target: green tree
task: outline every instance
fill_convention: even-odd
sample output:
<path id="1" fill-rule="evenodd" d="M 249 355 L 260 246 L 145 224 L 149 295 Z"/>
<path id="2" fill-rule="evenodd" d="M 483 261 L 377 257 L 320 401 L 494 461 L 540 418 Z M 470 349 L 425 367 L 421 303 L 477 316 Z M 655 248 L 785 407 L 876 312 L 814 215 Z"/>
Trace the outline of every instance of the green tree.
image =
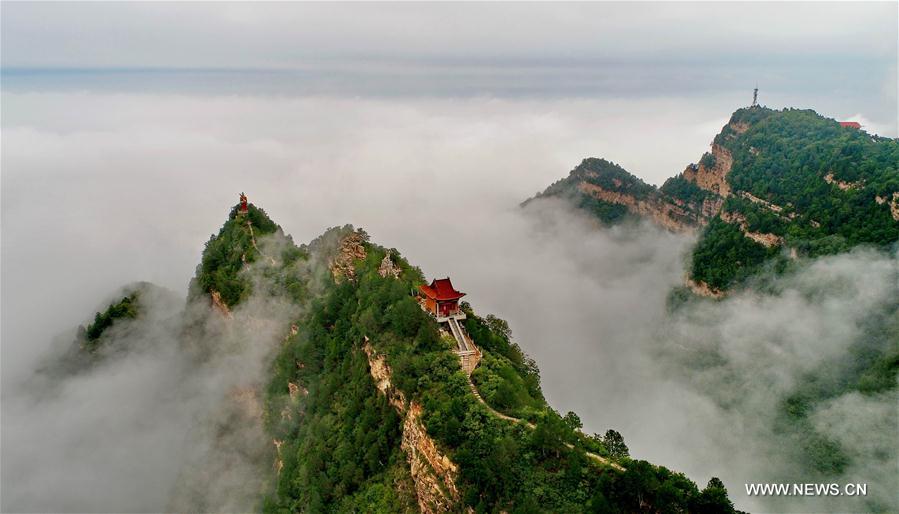
<path id="1" fill-rule="evenodd" d="M 612 458 L 623 458 L 629 456 L 629 451 L 621 434 L 613 429 L 608 429 L 602 439 L 603 443 Z"/>

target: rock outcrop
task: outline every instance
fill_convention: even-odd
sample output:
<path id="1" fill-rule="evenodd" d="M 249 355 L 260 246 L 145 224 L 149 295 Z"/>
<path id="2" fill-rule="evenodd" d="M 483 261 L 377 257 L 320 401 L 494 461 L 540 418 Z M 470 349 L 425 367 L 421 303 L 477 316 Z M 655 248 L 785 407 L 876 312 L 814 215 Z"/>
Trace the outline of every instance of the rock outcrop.
<path id="1" fill-rule="evenodd" d="M 695 281 L 685 276 L 685 286 L 696 295 L 711 298 L 719 299 L 725 296 L 724 292 L 718 290 L 710 287 L 709 285 L 701 281 Z"/>
<path id="2" fill-rule="evenodd" d="M 677 232 L 683 232 L 692 231 L 698 223 L 690 211 L 682 206 L 667 201 L 657 195 L 650 196 L 645 199 L 638 199 L 633 195 L 605 189 L 600 186 L 587 182 L 580 182 L 577 187 L 579 191 L 592 197 L 606 202 L 626 206 L 631 213 L 639 216 L 648 218 L 664 228 Z"/>
<path id="3" fill-rule="evenodd" d="M 742 214 L 725 211 L 721 213 L 721 219 L 726 222 L 737 225 L 746 237 L 769 248 L 782 245 L 784 242 L 784 238 L 775 234 L 767 233 L 755 232 L 748 230 L 748 221 Z"/>
<path id="4" fill-rule="evenodd" d="M 889 199 L 889 204 L 891 215 L 894 220 L 899 221 L 899 192 L 894 192 L 891 197 L 886 197 L 876 196 L 875 201 L 879 204 L 886 203 Z"/>
<path id="5" fill-rule="evenodd" d="M 684 284 L 702 296 L 716 296 L 716 287 L 725 291 L 761 269 L 763 263 L 787 254 L 797 257 L 805 251 L 828 252 L 843 251 L 848 246 L 865 243 L 886 248 L 895 243 L 899 218 L 899 194 L 895 185 L 896 171 L 887 157 L 895 154 L 896 140 L 835 131 L 839 124 L 810 110 L 788 109 L 777 111 L 756 105 L 736 110 L 700 159 L 655 188 L 613 162 L 599 158 L 586 158 L 567 175 L 533 198 L 557 197 L 586 212 L 601 223 L 612 225 L 639 217 L 673 232 L 692 232 L 719 221 L 738 227 L 745 238 L 729 237 L 730 232 L 702 230 L 692 258 L 697 280 L 706 280 L 712 289 L 699 282 Z M 747 253 L 746 238 L 769 249 L 786 247 L 783 254 L 775 251 Z M 728 252 L 736 258 L 719 258 Z"/>
<path id="6" fill-rule="evenodd" d="M 408 462 L 420 511 L 425 514 L 451 512 L 457 510 L 460 496 L 456 483 L 458 472 L 458 466 L 439 450 L 433 440 L 428 434 L 421 420 L 422 406 L 415 402 L 407 403 L 405 396 L 391 384 L 391 371 L 384 356 L 377 353 L 368 341 L 362 347 L 368 358 L 371 375 L 379 392 L 385 395 L 392 406 L 404 417 L 401 447 L 405 453 Z"/>
<path id="7" fill-rule="evenodd" d="M 391 253 L 388 251 L 385 256 L 380 265 L 378 272 L 381 277 L 385 278 L 389 276 L 395 279 L 399 277 L 400 270 L 394 263 L 391 256 Z"/>
<path id="8" fill-rule="evenodd" d="M 220 293 L 216 290 L 212 290 L 210 295 L 212 304 L 215 309 L 219 312 L 227 319 L 233 319 L 233 316 L 229 308 L 226 304 L 222 298 Z"/>
<path id="9" fill-rule="evenodd" d="M 644 183 L 615 164 L 602 160 L 586 160 L 566 179 L 550 187 L 541 196 L 564 194 L 572 189 L 578 194 L 587 196 L 605 203 L 624 206 L 631 214 L 648 219 L 662 227 L 675 232 L 690 232 L 705 225 L 721 211 L 725 201 L 733 192 L 728 180 L 734 160 L 730 151 L 722 144 L 716 142 L 711 145 L 711 152 L 703 157 L 698 164 L 689 164 L 680 176 L 674 177 L 675 187 L 656 188 Z M 748 130 L 750 125 L 740 122 L 731 122 L 721 131 L 726 141 Z M 684 193 L 684 189 L 696 191 L 694 193 Z"/>
<path id="10" fill-rule="evenodd" d="M 358 231 L 348 235 L 341 240 L 337 256 L 330 260 L 329 264 L 329 268 L 334 278 L 338 283 L 344 279 L 352 281 L 356 279 L 354 262 L 358 259 L 363 259 L 367 256 L 364 244 L 365 240 L 365 235 Z"/>
<path id="11" fill-rule="evenodd" d="M 860 188 L 865 186 L 863 181 L 853 182 L 848 182 L 839 180 L 834 177 L 834 173 L 832 171 L 825 175 L 824 180 L 829 184 L 835 185 L 841 190 L 846 191 Z"/>
<path id="12" fill-rule="evenodd" d="M 700 188 L 713 193 L 723 198 L 725 198 L 730 195 L 731 189 L 727 181 L 727 176 L 731 169 L 733 162 L 733 158 L 730 151 L 718 144 L 713 144 L 711 153 L 713 164 L 708 167 L 702 159 L 698 165 L 690 165 L 683 171 L 683 176 L 687 181 L 695 183 Z"/>

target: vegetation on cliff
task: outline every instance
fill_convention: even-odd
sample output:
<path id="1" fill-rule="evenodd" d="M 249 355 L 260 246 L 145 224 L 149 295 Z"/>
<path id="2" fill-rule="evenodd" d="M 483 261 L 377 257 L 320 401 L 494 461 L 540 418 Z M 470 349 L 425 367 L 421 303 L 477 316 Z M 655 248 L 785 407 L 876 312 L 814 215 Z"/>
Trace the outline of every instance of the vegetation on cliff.
<path id="1" fill-rule="evenodd" d="M 743 280 L 755 273 L 768 258 L 778 253 L 777 249 L 770 249 L 744 236 L 739 227 L 725 222 L 716 217 L 708 225 L 693 250 L 690 274 L 694 280 L 699 280 L 716 289 L 725 289 L 734 282 Z"/>
<path id="2" fill-rule="evenodd" d="M 262 209 L 250 204 L 246 214 L 239 213 L 239 206 L 232 207 L 228 220 L 222 227 L 217 235 L 212 235 L 206 245 L 191 288 L 193 296 L 218 292 L 226 305 L 232 306 L 249 296 L 251 289 L 249 279 L 239 273 L 246 263 L 253 263 L 259 256 L 259 252 L 254 243 L 254 239 L 281 230 L 267 215 Z"/>
<path id="3" fill-rule="evenodd" d="M 789 109 L 778 111 L 758 107 L 738 110 L 715 141 L 730 151 L 734 161 L 727 178 L 735 194 L 725 201 L 722 212 L 735 213 L 746 219 L 745 231 L 782 236 L 784 245 L 796 250 L 798 254 L 812 257 L 843 252 L 862 243 L 885 248 L 899 240 L 899 221 L 892 216 L 888 199 L 899 190 L 899 141 L 870 135 L 855 129 L 847 128 L 810 110 Z M 725 289 L 756 272 L 762 263 L 779 252 L 768 252 L 767 258 L 758 258 L 763 252 L 745 237 L 739 237 L 715 224 L 710 224 L 703 233 L 693 255 L 692 276 L 718 289 Z M 733 134 L 731 127 L 741 124 L 748 127 L 741 135 Z M 726 262 L 722 255 L 730 255 L 730 261 Z"/>
<path id="4" fill-rule="evenodd" d="M 111 303 L 103 313 L 97 312 L 93 322 L 87 326 L 84 332 L 84 338 L 83 347 L 87 350 L 92 352 L 96 350 L 100 343 L 100 339 L 104 332 L 114 324 L 117 320 L 124 319 L 133 319 L 137 317 L 139 310 L 139 292 L 135 291 L 116 302 Z"/>
<path id="5" fill-rule="evenodd" d="M 570 172 L 569 176 L 556 182 L 533 198 L 525 201 L 523 205 L 538 198 L 563 198 L 577 207 L 590 213 L 604 224 L 613 224 L 637 217 L 625 205 L 603 200 L 581 190 L 581 184 L 589 184 L 639 199 L 645 199 L 654 193 L 655 189 L 613 162 L 604 159 L 586 158 Z"/>
<path id="6" fill-rule="evenodd" d="M 682 173 L 667 179 L 659 189 L 660 193 L 665 197 L 673 199 L 673 200 L 695 205 L 702 205 L 703 202 L 713 196 L 711 192 L 700 187 L 696 183 L 686 179 Z"/>
<path id="7" fill-rule="evenodd" d="M 392 258 L 401 271 L 398 279 L 381 277 L 377 272 L 386 250 L 366 242 L 366 257 L 355 261 L 355 280 L 328 281 L 321 295 L 312 298 L 295 334 L 286 341 L 275 361 L 266 399 L 266 423 L 278 447 L 278 484 L 264 504 L 267 511 L 403 512 L 416 510 L 414 491 L 401 447 L 402 419 L 374 385 L 362 347 L 365 342 L 386 358 L 392 372 L 391 383 L 407 402 L 422 405 L 421 421 L 441 452 L 458 466 L 459 503 L 448 507 L 455 512 L 469 506 L 480 512 L 585 512 L 732 512 L 732 507 L 719 481 L 701 492 L 686 476 L 628 457 L 623 439 L 583 435 L 576 414 L 561 416 L 547 405 L 540 390 L 538 368 L 511 340 L 508 324 L 492 316 L 481 318 L 466 304 L 466 328 L 485 356 L 473 379 L 492 408 L 530 420 L 534 426 L 502 419 L 477 400 L 450 344 L 440 335 L 436 321 L 423 312 L 409 292 L 424 281 L 422 274 L 391 249 Z M 606 443 L 612 444 L 625 472 L 606 466 L 587 456 L 587 451 L 610 456 Z"/>
<path id="8" fill-rule="evenodd" d="M 779 111 L 757 106 L 737 110 L 714 140 L 713 151 L 704 153 L 700 160 L 656 189 L 614 164 L 601 159 L 585 159 L 568 177 L 550 186 L 537 197 L 562 197 L 606 223 L 616 223 L 634 216 L 649 217 L 672 229 L 697 228 L 702 230 L 688 270 L 692 279 L 720 291 L 738 285 L 770 263 L 777 269 L 785 269 L 786 248 L 796 257 L 813 257 L 844 252 L 858 245 L 871 245 L 885 250 L 899 238 L 899 140 L 870 135 L 860 130 L 845 127 L 810 110 L 786 109 Z"/>
<path id="9" fill-rule="evenodd" d="M 780 296 L 791 278 L 822 256 L 872 249 L 895 260 L 899 230 L 899 140 L 874 136 L 806 110 L 754 107 L 737 110 L 714 140 L 712 150 L 682 173 L 667 180 L 658 191 L 653 209 L 674 203 L 693 211 L 698 238 L 688 260 L 689 281 L 669 294 L 669 316 L 690 315 L 699 304 L 693 293 L 722 299 L 729 290 L 751 287 L 756 298 L 769 299 Z M 821 415 L 845 399 L 880 405 L 895 398 L 899 373 L 899 302 L 889 303 L 869 312 L 842 337 L 846 347 L 798 377 L 775 403 L 771 436 L 791 466 L 817 482 L 833 481 L 865 467 L 887 466 L 889 457 L 877 443 L 866 441 L 861 452 L 856 438 L 840 438 L 822 424 Z M 730 376 L 728 354 L 703 346 L 682 362 L 689 374 L 712 373 Z M 569 191 L 578 191 L 581 184 L 598 184 L 574 173 L 563 182 Z M 619 200 L 604 189 L 598 193 L 626 205 L 629 215 L 652 216 L 634 207 L 630 198 Z M 878 512 L 895 510 L 874 496 L 866 501 L 865 509 Z M 798 339 L 805 351 L 817 352 L 816 342 Z M 896 288 L 895 268 L 882 279 Z M 894 420 L 884 420 L 884 430 L 894 430 Z M 733 403 L 724 395 L 722 408 L 733 408 Z M 823 294 L 823 289 L 812 288 L 806 295 Z M 574 195 L 574 205 L 582 206 L 584 201 Z M 704 394 L 715 397 L 715 391 L 703 390 Z M 827 350 L 827 342 L 822 341 L 820 350 Z M 821 298 L 826 309 L 827 296 Z"/>

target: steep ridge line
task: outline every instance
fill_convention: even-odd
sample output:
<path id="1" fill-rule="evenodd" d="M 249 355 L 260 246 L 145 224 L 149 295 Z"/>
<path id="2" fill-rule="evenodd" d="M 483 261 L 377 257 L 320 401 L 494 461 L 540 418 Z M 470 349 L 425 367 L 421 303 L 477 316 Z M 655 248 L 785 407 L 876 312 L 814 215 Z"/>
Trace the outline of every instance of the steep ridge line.
<path id="1" fill-rule="evenodd" d="M 522 424 L 532 430 L 537 428 L 536 425 L 528 421 L 513 417 L 502 413 L 493 408 L 483 399 L 469 375 L 468 379 L 471 390 L 477 400 L 483 405 L 494 415 L 502 419 L 516 423 Z M 627 471 L 624 467 L 606 458 L 594 453 L 585 450 L 585 454 L 589 457 L 602 464 L 613 468 L 619 471 Z M 567 448 L 574 449 L 574 445 L 569 443 L 564 443 Z"/>
<path id="2" fill-rule="evenodd" d="M 247 219 L 246 224 L 249 230 L 251 238 L 251 243 L 253 247 L 258 253 L 264 257 L 268 258 L 272 266 L 278 265 L 275 259 L 261 251 L 261 250 L 257 245 L 255 238 L 253 227 L 250 219 Z"/>
<path id="3" fill-rule="evenodd" d="M 460 357 L 460 364 L 466 375 L 470 389 L 476 399 L 492 414 L 501 419 L 515 423 L 522 424 L 530 429 L 536 429 L 536 425 L 528 421 L 501 413 L 488 404 L 480 394 L 471 377 L 474 370 L 480 364 L 481 352 L 475 343 L 469 337 L 453 315 L 446 321 L 449 326 L 451 334 L 457 342 L 457 349 L 455 353 Z M 599 463 L 609 466 L 620 471 L 626 471 L 623 467 L 597 454 L 585 450 L 585 454 Z M 570 449 L 574 449 L 574 444 L 564 443 Z M 471 357 L 476 359 L 472 362 L 466 359 Z M 366 345 L 370 344 L 366 337 Z"/>
<path id="4" fill-rule="evenodd" d="M 392 385 L 392 371 L 386 361 L 386 357 L 376 352 L 368 337 L 364 337 L 362 348 L 368 359 L 370 374 L 378 391 L 387 397 L 388 401 L 404 419 L 403 424 L 403 433 L 401 446 L 406 453 L 421 510 L 426 513 L 451 512 L 460 500 L 460 494 L 455 483 L 459 472 L 458 466 L 448 456 L 441 453 L 434 442 L 428 435 L 421 418 L 423 407 L 415 401 L 408 401 L 404 394 Z M 501 419 L 522 424 L 532 430 L 537 428 L 535 424 L 499 412 L 486 403 L 469 376 L 468 381 L 473 395 L 491 414 Z M 608 466 L 619 471 L 626 471 L 622 466 L 594 453 L 585 451 L 586 456 L 602 465 Z M 568 449 L 575 449 L 573 444 L 563 443 Z"/>

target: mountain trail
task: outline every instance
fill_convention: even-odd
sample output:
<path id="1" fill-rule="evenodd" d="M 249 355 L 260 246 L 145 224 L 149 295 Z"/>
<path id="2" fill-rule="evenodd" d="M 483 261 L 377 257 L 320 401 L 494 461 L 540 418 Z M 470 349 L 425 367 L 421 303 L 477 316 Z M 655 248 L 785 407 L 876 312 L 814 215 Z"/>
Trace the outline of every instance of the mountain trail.
<path id="1" fill-rule="evenodd" d="M 468 378 L 470 388 L 476 399 L 483 405 L 494 415 L 502 419 L 516 423 L 523 424 L 530 429 L 536 429 L 536 425 L 528 421 L 513 417 L 502 413 L 493 408 L 483 399 L 469 375 Z M 602 464 L 613 468 L 619 471 L 625 471 L 625 468 L 614 462 L 606 458 L 594 453 L 585 451 L 585 454 L 590 458 Z M 567 443 L 563 443 L 570 449 L 574 449 L 574 445 Z"/>
<path id="2" fill-rule="evenodd" d="M 249 230 L 251 238 L 251 243 L 254 249 L 261 255 L 266 258 L 270 261 L 271 265 L 276 266 L 277 264 L 275 259 L 261 251 L 256 242 L 254 232 L 251 221 L 247 218 L 246 224 Z"/>

